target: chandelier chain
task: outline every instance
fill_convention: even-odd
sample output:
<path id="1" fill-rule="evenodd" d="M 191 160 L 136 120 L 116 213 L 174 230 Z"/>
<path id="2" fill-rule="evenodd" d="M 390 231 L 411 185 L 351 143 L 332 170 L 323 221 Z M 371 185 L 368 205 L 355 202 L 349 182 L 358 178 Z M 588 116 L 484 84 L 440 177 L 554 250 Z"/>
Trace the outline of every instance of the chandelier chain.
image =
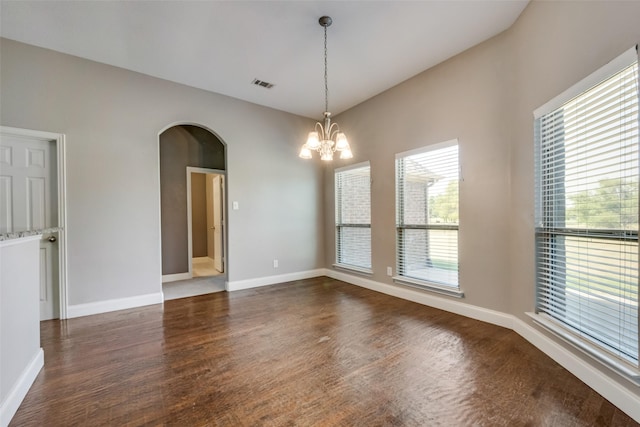
<path id="1" fill-rule="evenodd" d="M 329 112 L 328 105 L 328 76 L 327 53 L 327 27 L 325 24 L 324 29 L 324 73 L 325 95 L 325 112 Z"/>

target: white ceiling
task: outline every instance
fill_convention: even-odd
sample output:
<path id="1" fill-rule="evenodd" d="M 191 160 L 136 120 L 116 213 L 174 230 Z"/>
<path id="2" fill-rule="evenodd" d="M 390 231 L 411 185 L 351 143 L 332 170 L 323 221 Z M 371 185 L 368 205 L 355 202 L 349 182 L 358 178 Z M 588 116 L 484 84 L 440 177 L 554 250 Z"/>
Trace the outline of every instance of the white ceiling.
<path id="1" fill-rule="evenodd" d="M 64 1 L 0 0 L 0 34 L 4 37 L 158 77 L 315 119 L 321 118 L 324 109 L 323 30 L 317 19 L 323 15 L 331 15 L 334 24 L 328 28 L 329 108 L 335 115 L 511 27 L 529 0 L 358 1 Z M 269 90 L 251 84 L 254 77 L 274 84 Z"/>

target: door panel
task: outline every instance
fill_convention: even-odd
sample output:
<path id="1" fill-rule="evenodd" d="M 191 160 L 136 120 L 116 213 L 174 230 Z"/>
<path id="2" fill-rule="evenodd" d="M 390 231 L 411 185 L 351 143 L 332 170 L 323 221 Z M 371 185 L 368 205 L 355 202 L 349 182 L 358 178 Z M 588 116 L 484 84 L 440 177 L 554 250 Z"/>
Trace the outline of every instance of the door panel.
<path id="1" fill-rule="evenodd" d="M 13 212 L 12 208 L 13 200 L 12 191 L 13 185 L 11 176 L 0 176 L 0 232 L 8 232 L 13 230 Z"/>
<path id="2" fill-rule="evenodd" d="M 46 180 L 42 178 L 27 177 L 27 206 L 26 210 L 28 214 L 27 223 L 29 229 L 42 229 L 47 228 L 46 222 L 46 214 L 48 210 L 46 204 Z"/>
<path id="3" fill-rule="evenodd" d="M 3 135 L 0 144 L 0 199 L 3 203 L 3 207 L 0 211 L 0 232 L 11 232 L 52 227 L 57 223 L 57 214 L 51 206 L 52 163 L 55 150 L 51 150 L 51 142 L 44 140 Z"/>
<path id="4" fill-rule="evenodd" d="M 47 320 L 59 318 L 59 297 L 58 274 L 57 245 L 57 237 L 54 235 L 43 236 L 40 242 L 40 320 Z M 49 241 L 50 236 L 56 238 L 56 242 Z"/>
<path id="5" fill-rule="evenodd" d="M 215 175 L 211 174 L 206 174 L 206 181 L 205 192 L 207 224 L 207 256 L 212 259 L 215 259 L 214 234 L 215 225 L 214 222 L 213 206 L 214 202 L 213 195 L 213 179 Z"/>

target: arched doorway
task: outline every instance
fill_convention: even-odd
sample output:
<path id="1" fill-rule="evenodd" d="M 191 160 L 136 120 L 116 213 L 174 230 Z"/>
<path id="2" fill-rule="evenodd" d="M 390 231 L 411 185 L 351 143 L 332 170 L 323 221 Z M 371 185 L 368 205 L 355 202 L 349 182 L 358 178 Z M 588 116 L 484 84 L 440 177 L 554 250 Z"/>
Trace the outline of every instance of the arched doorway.
<path id="1" fill-rule="evenodd" d="M 225 286 L 227 275 L 227 263 L 226 188 L 226 146 L 213 132 L 201 126 L 192 124 L 180 124 L 169 127 L 159 134 L 160 185 L 162 265 L 162 284 L 171 283 L 170 290 L 172 297 L 176 297 L 207 293 L 207 289 L 219 290 Z M 190 292 L 181 292 L 189 286 Z M 169 299 L 165 291 L 165 299 Z"/>

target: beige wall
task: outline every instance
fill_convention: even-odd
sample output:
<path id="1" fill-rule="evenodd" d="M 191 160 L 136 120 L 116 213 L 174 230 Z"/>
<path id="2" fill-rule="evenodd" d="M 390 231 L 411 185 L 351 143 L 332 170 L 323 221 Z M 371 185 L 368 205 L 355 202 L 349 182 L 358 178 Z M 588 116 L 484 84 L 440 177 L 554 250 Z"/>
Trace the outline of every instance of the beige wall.
<path id="1" fill-rule="evenodd" d="M 391 284 L 391 278 L 386 275 L 386 266 L 392 266 L 395 272 L 395 154 L 401 152 L 458 138 L 460 147 L 460 160 L 463 180 L 460 184 L 460 282 L 468 303 L 505 312 L 509 311 L 508 261 L 509 253 L 509 127 L 502 119 L 509 111 L 503 71 L 508 57 L 503 53 L 509 48 L 508 39 L 502 35 L 411 79 L 339 116 L 337 121 L 348 136 L 354 151 L 353 163 L 370 160 L 372 179 L 372 252 L 373 280 Z M 325 169 L 325 250 L 327 266 L 335 261 L 335 239 L 333 223 L 334 196 L 333 169 Z"/>
<path id="2" fill-rule="evenodd" d="M 505 32 L 337 116 L 336 120 L 349 137 L 355 156 L 350 164 L 370 160 L 372 179 L 372 258 L 374 281 L 393 284 L 385 271 L 387 266 L 395 267 L 394 154 L 455 138 L 459 139 L 462 180 L 460 184 L 460 230 L 459 239 L 460 285 L 465 294 L 464 303 L 512 314 L 531 325 L 525 312 L 535 310 L 534 264 L 534 184 L 533 111 L 546 102 L 640 41 L 640 2 L 595 1 L 591 2 L 546 2 L 532 1 L 512 27 Z M 325 265 L 330 268 L 335 259 L 333 168 L 345 165 L 341 163 L 325 167 L 324 185 L 325 209 Z M 633 394 L 640 397 L 638 388 L 587 358 L 579 356 Z M 570 352 L 574 350 L 556 340 Z"/>
<path id="3" fill-rule="evenodd" d="M 70 306 L 159 294 L 161 287 L 159 164 L 158 134 L 175 123 L 194 123 L 214 131 L 227 146 L 228 201 L 239 201 L 240 210 L 229 210 L 228 274 L 231 282 L 316 269 L 324 265 L 322 247 L 321 170 L 319 164 L 306 162 L 297 157 L 300 142 L 313 124 L 311 120 L 216 94 L 75 57 L 0 38 L 0 125 L 62 133 L 66 135 L 68 240 L 68 293 Z M 273 270 L 272 260 L 278 258 L 279 269 Z"/>

